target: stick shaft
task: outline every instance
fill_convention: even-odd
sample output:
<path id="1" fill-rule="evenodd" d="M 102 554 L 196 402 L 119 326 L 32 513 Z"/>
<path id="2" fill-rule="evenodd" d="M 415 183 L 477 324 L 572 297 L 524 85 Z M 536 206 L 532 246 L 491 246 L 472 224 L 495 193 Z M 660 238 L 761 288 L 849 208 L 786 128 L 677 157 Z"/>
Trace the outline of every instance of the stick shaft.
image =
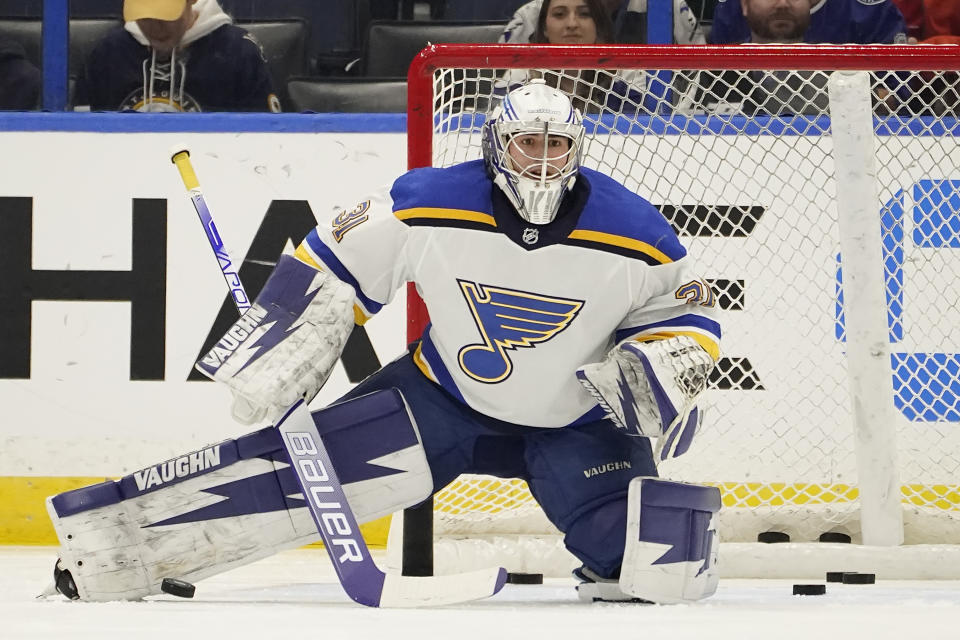
<path id="1" fill-rule="evenodd" d="M 291 461 L 291 465 L 339 580 L 346 593 L 357 603 L 372 607 L 380 607 L 385 575 L 374 563 L 355 517 L 348 503 L 332 462 L 305 404 L 301 399 L 277 422 L 276 429 L 280 432 Z"/>
<path id="2" fill-rule="evenodd" d="M 251 307 L 251 303 L 239 277 L 239 268 L 229 254 L 226 248 L 206 203 L 187 150 L 182 150 L 172 155 L 172 160 L 179 172 L 185 187 L 188 191 L 190 199 L 204 229 L 210 247 L 214 254 L 233 301 L 237 309 L 241 314 Z"/>

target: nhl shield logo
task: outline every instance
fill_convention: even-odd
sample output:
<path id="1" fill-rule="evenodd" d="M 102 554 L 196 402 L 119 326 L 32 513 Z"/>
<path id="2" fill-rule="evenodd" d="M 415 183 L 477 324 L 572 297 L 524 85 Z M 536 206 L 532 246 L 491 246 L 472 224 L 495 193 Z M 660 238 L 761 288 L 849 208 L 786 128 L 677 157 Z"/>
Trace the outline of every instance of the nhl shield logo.
<path id="1" fill-rule="evenodd" d="M 523 242 L 527 244 L 536 244 L 539 240 L 539 230 L 535 228 L 527 228 L 523 231 L 522 238 Z"/>

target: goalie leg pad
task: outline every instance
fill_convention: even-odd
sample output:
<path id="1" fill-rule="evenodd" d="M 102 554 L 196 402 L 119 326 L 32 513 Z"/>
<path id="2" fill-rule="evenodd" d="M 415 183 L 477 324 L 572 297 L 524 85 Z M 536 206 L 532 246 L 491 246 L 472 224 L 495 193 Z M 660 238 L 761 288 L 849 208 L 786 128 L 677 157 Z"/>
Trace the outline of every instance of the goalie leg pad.
<path id="1" fill-rule="evenodd" d="M 721 507 L 719 488 L 641 477 L 631 481 L 628 494 L 627 534 L 619 584 L 623 593 L 662 604 L 696 601 L 710 596 L 716 591 L 718 579 L 716 563 L 718 542 L 715 529 L 715 515 Z"/>
<path id="2" fill-rule="evenodd" d="M 159 592 L 163 577 L 178 578 L 192 582 L 319 539 L 317 530 L 298 486 L 277 430 L 271 427 L 233 440 L 228 440 L 142 470 L 116 481 L 109 481 L 47 498 L 47 508 L 62 546 L 58 569 L 68 572 L 80 599 L 94 601 L 138 599 Z M 360 523 L 421 502 L 432 492 L 432 482 L 417 428 L 399 391 L 387 390 L 358 398 L 312 414 L 343 482 L 345 494 Z"/>

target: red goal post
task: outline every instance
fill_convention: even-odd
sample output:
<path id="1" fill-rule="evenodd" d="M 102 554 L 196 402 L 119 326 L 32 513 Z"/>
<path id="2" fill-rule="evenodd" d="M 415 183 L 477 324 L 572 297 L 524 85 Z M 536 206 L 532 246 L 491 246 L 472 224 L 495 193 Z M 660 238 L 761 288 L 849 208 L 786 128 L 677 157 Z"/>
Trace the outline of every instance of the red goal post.
<path id="1" fill-rule="evenodd" d="M 666 477 L 720 485 L 724 498 L 722 539 L 748 543 L 763 531 L 782 531 L 798 542 L 815 541 L 822 532 L 845 533 L 855 541 L 884 546 L 905 543 L 960 545 L 960 185 L 958 48 L 953 46 L 649 46 L 433 45 L 413 60 L 408 77 L 408 167 L 439 166 L 479 157 L 478 126 L 512 80 L 532 72 L 569 90 L 584 110 L 588 136 L 585 164 L 609 173 L 662 209 L 694 256 L 699 256 L 724 305 L 725 356 L 713 378 L 704 426 L 691 453 L 660 469 Z M 557 538 L 519 482 L 464 477 L 436 496 L 437 520 L 452 521 L 452 537 L 475 539 L 500 535 L 545 537 L 555 547 L 545 555 L 564 563 Z M 426 312 L 412 285 L 408 289 L 408 337 L 413 341 L 426 324 Z M 508 570 L 556 571 L 518 558 Z M 758 100 L 744 82 L 766 91 Z"/>

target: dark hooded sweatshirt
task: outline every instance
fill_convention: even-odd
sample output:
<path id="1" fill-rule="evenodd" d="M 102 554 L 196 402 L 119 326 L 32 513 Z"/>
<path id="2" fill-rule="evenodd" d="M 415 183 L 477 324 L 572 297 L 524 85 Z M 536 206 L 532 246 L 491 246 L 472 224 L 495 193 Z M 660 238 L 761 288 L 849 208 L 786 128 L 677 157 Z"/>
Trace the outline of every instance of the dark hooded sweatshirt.
<path id="1" fill-rule="evenodd" d="M 92 53 L 87 63 L 85 77 L 78 94 L 77 104 L 90 104 L 91 110 L 124 111 L 280 111 L 260 45 L 243 29 L 231 24 L 225 24 L 174 53 L 174 57 L 165 59 L 136 40 L 128 31 L 121 27 L 110 32 Z"/>
<path id="2" fill-rule="evenodd" d="M 0 40 L 0 110 L 30 110 L 38 108 L 39 104 L 41 87 L 41 75 L 39 69 L 26 59 L 23 47 L 18 43 L 11 40 Z"/>

